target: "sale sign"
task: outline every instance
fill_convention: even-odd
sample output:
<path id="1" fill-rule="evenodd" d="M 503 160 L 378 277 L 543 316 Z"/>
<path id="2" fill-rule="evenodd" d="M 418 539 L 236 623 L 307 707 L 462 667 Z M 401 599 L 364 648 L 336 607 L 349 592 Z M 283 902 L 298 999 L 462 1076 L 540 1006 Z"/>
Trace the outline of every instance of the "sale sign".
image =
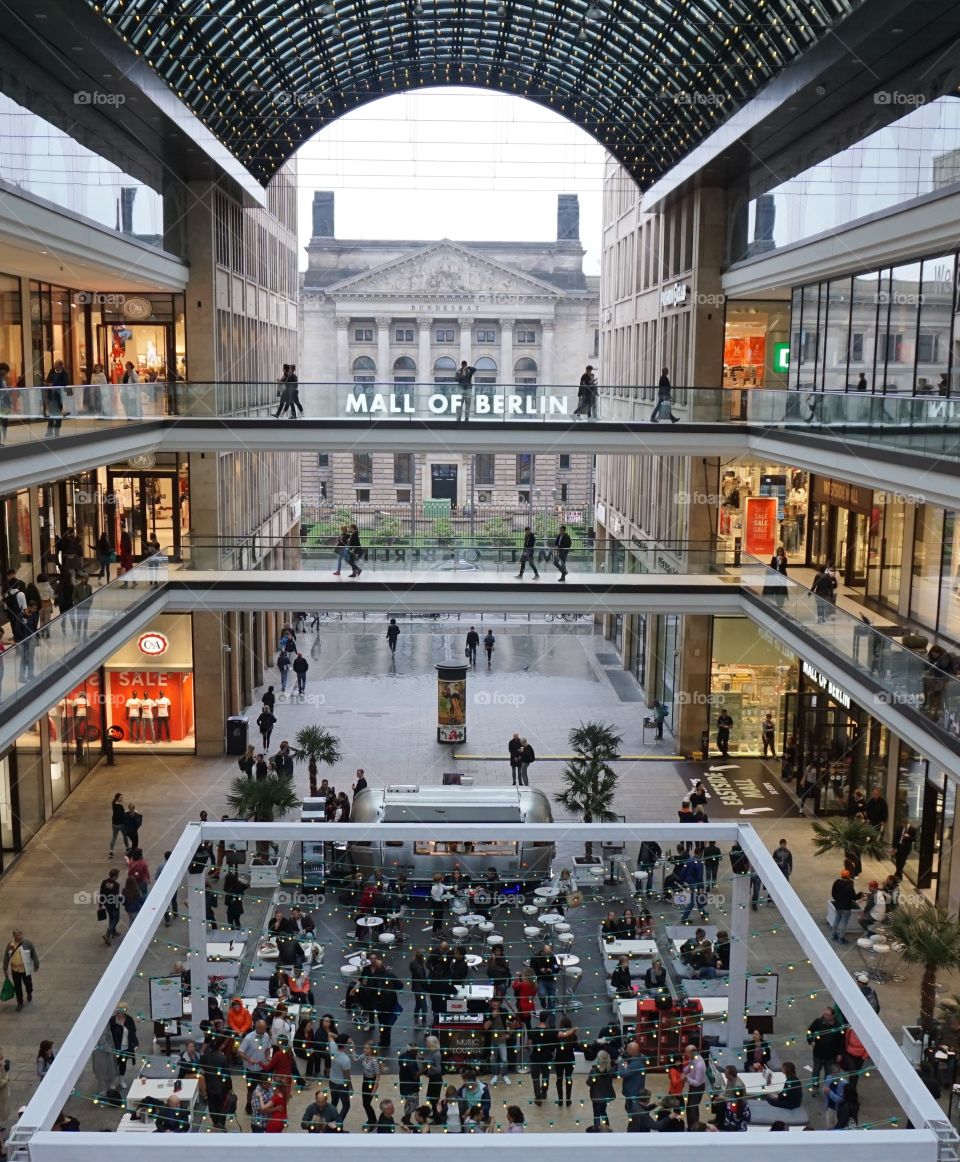
<path id="1" fill-rule="evenodd" d="M 763 497 L 753 496 L 747 498 L 744 522 L 745 528 L 745 542 L 744 547 L 747 553 L 757 557 L 769 559 L 776 550 L 778 534 L 778 501 L 776 497 Z"/>

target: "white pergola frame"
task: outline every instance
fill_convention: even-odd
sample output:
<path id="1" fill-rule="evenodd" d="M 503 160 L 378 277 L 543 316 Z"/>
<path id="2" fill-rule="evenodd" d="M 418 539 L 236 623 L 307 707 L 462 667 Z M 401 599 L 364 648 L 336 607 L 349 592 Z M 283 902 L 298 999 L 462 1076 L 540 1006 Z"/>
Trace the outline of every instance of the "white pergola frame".
<path id="1" fill-rule="evenodd" d="M 206 1134 L 129 1136 L 87 1132 L 66 1134 L 50 1132 L 52 1124 L 72 1093 L 110 1017 L 126 991 L 161 924 L 165 907 L 181 880 L 188 879 L 191 984 L 194 1014 L 205 1012 L 206 980 L 204 875 L 188 873 L 194 855 L 202 842 L 227 842 L 411 839 L 419 835 L 433 839 L 482 840 L 490 837 L 490 824 L 412 824 L 188 823 L 131 928 L 65 1040 L 59 1054 L 10 1135 L 7 1156 L 17 1162 L 113 1162 L 125 1162 L 132 1145 L 154 1162 L 182 1162 L 188 1156 L 200 1162 L 235 1162 L 238 1156 L 315 1162 L 319 1143 L 310 1135 L 271 1136 Z M 558 1162 L 604 1162 L 614 1150 L 656 1151 L 679 1160 L 703 1150 L 711 1162 L 738 1162 L 776 1150 L 777 1158 L 831 1162 L 840 1147 L 850 1162 L 956 1162 L 958 1135 L 862 994 L 832 947 L 750 825 L 733 821 L 703 824 L 696 834 L 726 843 L 739 842 L 791 932 L 828 991 L 854 1025 L 875 1066 L 915 1129 L 835 1132 L 786 1133 L 773 1140 L 761 1134 L 705 1134 L 693 1146 L 687 1136 L 604 1134 L 591 1137 L 560 1133 L 458 1136 L 455 1149 L 507 1156 L 534 1149 L 546 1151 Z M 497 838 L 508 840 L 641 842 L 688 841 L 690 829 L 680 824 L 556 824 L 496 824 Z M 731 958 L 728 1028 L 742 1028 L 749 928 L 749 876 L 734 877 L 730 912 Z M 397 1155 L 397 1162 L 423 1162 L 423 1155 L 449 1151 L 454 1144 L 446 1135 L 378 1137 L 376 1149 Z M 364 1134 L 325 1139 L 322 1152 L 347 1160 L 357 1151 L 368 1157 L 371 1143 Z"/>

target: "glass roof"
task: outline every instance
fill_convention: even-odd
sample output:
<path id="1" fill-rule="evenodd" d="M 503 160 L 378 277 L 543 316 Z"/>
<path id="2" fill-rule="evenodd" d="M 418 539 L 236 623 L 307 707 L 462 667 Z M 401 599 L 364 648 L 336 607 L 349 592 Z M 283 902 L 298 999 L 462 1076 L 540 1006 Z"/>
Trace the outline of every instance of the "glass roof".
<path id="1" fill-rule="evenodd" d="M 779 72 L 822 38 L 864 0 L 283 0 L 86 0 L 260 182 L 266 183 L 307 139 L 342 114 L 386 94 L 428 86 L 455 85 L 494 89 L 524 97 L 563 114 L 593 136 L 624 164 L 642 189 L 649 186 L 735 112 Z"/>

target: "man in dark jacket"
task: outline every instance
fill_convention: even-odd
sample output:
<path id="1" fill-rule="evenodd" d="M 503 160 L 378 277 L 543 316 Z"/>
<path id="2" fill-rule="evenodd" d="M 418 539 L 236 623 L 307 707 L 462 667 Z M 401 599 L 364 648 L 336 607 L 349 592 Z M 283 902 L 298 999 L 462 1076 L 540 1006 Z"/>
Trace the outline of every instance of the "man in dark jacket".
<path id="1" fill-rule="evenodd" d="M 282 741 L 279 750 L 272 760 L 277 774 L 286 777 L 292 777 L 294 773 L 294 758 L 287 741 Z"/>
<path id="2" fill-rule="evenodd" d="M 662 847 L 653 840 L 644 840 L 640 846 L 637 864 L 637 890 L 641 889 L 641 881 L 645 876 L 645 892 L 647 896 L 653 896 L 653 889 L 655 868 L 662 855 Z"/>
<path id="3" fill-rule="evenodd" d="M 466 655 L 472 666 L 476 666 L 477 652 L 480 642 L 480 638 L 474 626 L 471 626 L 466 636 Z"/>
<path id="4" fill-rule="evenodd" d="M 572 542 L 565 525 L 561 525 L 554 542 L 555 556 L 554 562 L 560 573 L 559 582 L 565 582 L 568 570 L 566 564 L 568 554 L 572 546 Z"/>
<path id="5" fill-rule="evenodd" d="M 292 664 L 292 668 L 296 676 L 297 684 L 297 693 L 303 695 L 305 691 L 306 676 L 309 668 L 309 664 L 302 654 L 298 652 Z"/>
<path id="6" fill-rule="evenodd" d="M 529 1061 L 535 1104 L 540 1107 L 548 1097 L 550 1073 L 555 1053 L 555 1033 L 551 1026 L 551 1016 L 547 1011 L 541 1011 L 537 1025 L 529 1030 Z"/>
<path id="7" fill-rule="evenodd" d="M 844 1049 L 844 1037 L 833 1009 L 829 1006 L 822 1011 L 821 1015 L 812 1021 L 807 1030 L 806 1039 L 812 1050 L 813 1073 L 812 1082 L 817 1083 L 822 1072 L 825 1078 L 831 1071 L 836 1058 Z"/>
<path id="8" fill-rule="evenodd" d="M 513 785 L 517 785 L 519 775 L 520 757 L 523 747 L 523 741 L 518 733 L 515 731 L 508 743 L 508 751 Z"/>
<path id="9" fill-rule="evenodd" d="M 835 916 L 831 932 L 831 939 L 842 944 L 847 944 L 845 933 L 857 901 L 857 892 L 850 871 L 844 868 L 832 885 L 831 896 L 835 911 Z"/>
<path id="10" fill-rule="evenodd" d="M 201 1056 L 201 1074 L 203 1078 L 207 1105 L 213 1127 L 224 1129 L 226 1114 L 224 1108 L 227 1095 L 232 1089 L 232 1084 L 229 1064 L 218 1040 L 212 1038 L 207 1044 Z"/>
<path id="11" fill-rule="evenodd" d="M 460 407 L 457 418 L 458 422 L 465 422 L 469 419 L 472 397 L 473 385 L 472 380 L 477 368 L 469 365 L 466 360 L 462 360 L 459 368 L 455 374 L 455 380 L 458 386 L 458 392 L 461 398 Z"/>
<path id="12" fill-rule="evenodd" d="M 658 1121 L 653 1117 L 654 1104 L 650 1090 L 642 1089 L 633 1097 L 633 1108 L 628 1121 L 627 1132 L 656 1132 L 658 1128 Z M 682 1130 L 682 1122 L 679 1126 Z"/>
<path id="13" fill-rule="evenodd" d="M 419 1050 L 416 1042 L 411 1040 L 398 1056 L 398 1090 L 404 1104 L 404 1110 L 401 1120 L 402 1125 L 410 1126 L 412 1117 L 418 1105 L 421 1083 L 421 1065 L 419 1059 Z"/>
<path id="14" fill-rule="evenodd" d="M 536 538 L 535 534 L 528 525 L 524 530 L 524 534 L 523 545 L 520 558 L 520 570 L 515 579 L 522 579 L 526 565 L 529 563 L 534 574 L 535 579 L 539 579 L 539 573 L 536 566 L 535 556 Z"/>
<path id="15" fill-rule="evenodd" d="M 867 820 L 875 829 L 882 832 L 888 819 L 888 806 L 880 791 L 879 787 L 875 787 L 866 802 L 864 810 Z"/>
<path id="16" fill-rule="evenodd" d="M 673 423 L 678 422 L 678 418 L 673 416 L 671 407 L 672 389 L 668 367 L 662 367 L 660 378 L 658 382 L 657 401 L 650 418 L 650 422 L 658 422 L 661 412 L 666 412 Z"/>
<path id="17" fill-rule="evenodd" d="M 127 1063 L 135 1060 L 137 1049 L 139 1045 L 135 1023 L 122 1007 L 112 1015 L 108 1024 L 108 1028 L 114 1047 L 118 1074 L 122 1077 L 126 1074 Z"/>

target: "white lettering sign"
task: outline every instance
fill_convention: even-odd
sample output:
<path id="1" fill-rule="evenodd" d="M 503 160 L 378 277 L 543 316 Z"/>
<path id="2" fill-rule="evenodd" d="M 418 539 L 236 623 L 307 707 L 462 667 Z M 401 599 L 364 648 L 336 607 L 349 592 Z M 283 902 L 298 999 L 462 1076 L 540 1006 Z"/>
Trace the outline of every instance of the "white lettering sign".
<path id="1" fill-rule="evenodd" d="M 686 303 L 689 288 L 687 284 L 681 283 L 676 283 L 671 287 L 667 288 L 661 292 L 661 306 L 665 308 L 676 307 Z"/>
<path id="2" fill-rule="evenodd" d="M 827 694 L 846 709 L 850 709 L 850 699 L 847 693 L 808 662 L 804 661 L 802 665 L 803 673 L 825 690 Z"/>
<path id="3" fill-rule="evenodd" d="M 531 394 L 517 395 L 492 395 L 475 393 L 471 400 L 471 413 L 478 415 L 535 416 L 568 415 L 569 401 L 567 396 L 544 395 L 539 397 Z M 415 396 L 407 394 L 353 392 L 346 396 L 346 415 L 416 415 L 418 410 Z M 426 408 L 431 415 L 456 415 L 462 408 L 464 396 L 454 393 L 449 395 L 437 393 L 427 397 Z"/>

